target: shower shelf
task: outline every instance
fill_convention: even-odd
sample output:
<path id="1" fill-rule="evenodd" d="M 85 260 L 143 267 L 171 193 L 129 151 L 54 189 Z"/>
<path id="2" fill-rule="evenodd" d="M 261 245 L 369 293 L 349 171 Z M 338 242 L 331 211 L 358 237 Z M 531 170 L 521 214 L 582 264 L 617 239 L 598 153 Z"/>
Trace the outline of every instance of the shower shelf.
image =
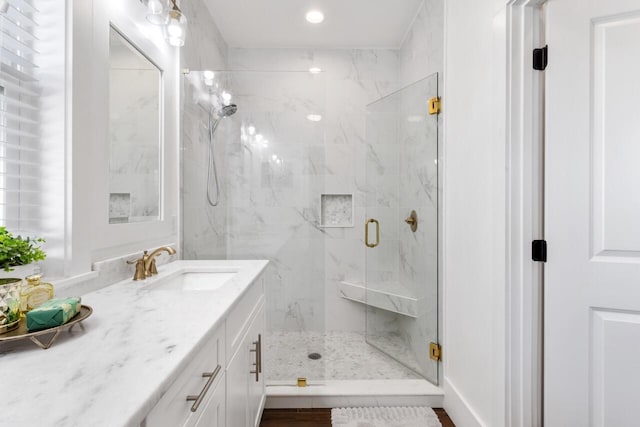
<path id="1" fill-rule="evenodd" d="M 419 299 L 410 295 L 410 291 L 398 283 L 384 283 L 388 290 L 367 289 L 364 284 L 355 282 L 341 281 L 339 287 L 340 297 L 367 305 L 414 318 L 419 317 Z"/>

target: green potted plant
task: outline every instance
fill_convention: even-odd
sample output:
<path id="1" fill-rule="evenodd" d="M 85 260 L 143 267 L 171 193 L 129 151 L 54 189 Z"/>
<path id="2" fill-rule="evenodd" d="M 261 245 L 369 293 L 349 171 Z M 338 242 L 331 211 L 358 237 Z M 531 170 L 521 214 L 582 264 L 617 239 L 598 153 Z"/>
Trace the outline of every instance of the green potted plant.
<path id="1" fill-rule="evenodd" d="M 0 278 L 13 277 L 22 279 L 37 272 L 36 262 L 46 259 L 46 253 L 42 250 L 41 245 L 46 241 L 39 237 L 29 237 L 15 236 L 4 227 L 0 227 Z"/>

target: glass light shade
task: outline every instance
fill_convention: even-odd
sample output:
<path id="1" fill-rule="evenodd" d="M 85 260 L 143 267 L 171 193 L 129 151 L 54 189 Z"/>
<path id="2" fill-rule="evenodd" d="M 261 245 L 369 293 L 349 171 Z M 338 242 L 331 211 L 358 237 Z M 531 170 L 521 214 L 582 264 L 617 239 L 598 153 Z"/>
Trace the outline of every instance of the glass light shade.
<path id="1" fill-rule="evenodd" d="M 164 28 L 165 38 L 170 45 L 180 47 L 184 45 L 186 36 L 187 26 L 187 20 L 186 18 L 179 9 L 173 8 L 175 9 L 170 10 L 166 19 Z"/>
<path id="2" fill-rule="evenodd" d="M 157 25 L 163 25 L 166 21 L 166 14 L 168 9 L 168 5 L 167 0 L 147 0 L 146 5 L 148 10 L 146 18 L 148 22 Z"/>

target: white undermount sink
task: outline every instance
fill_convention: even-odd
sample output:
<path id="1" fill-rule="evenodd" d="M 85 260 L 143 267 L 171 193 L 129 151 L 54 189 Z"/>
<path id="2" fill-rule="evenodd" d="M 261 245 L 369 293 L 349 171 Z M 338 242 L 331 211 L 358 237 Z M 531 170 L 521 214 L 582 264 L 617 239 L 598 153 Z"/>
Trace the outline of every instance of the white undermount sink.
<path id="1" fill-rule="evenodd" d="M 149 290 L 163 290 L 186 291 L 215 291 L 219 289 L 236 276 L 239 270 L 226 268 L 226 269 L 187 270 L 177 272 L 166 277 L 161 277 L 149 283 L 145 286 Z"/>

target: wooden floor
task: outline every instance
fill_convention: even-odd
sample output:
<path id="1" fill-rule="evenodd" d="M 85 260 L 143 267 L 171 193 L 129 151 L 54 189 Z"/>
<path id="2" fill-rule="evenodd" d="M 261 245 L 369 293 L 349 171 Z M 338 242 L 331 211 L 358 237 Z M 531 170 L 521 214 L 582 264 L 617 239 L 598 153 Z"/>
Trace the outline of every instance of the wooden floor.
<path id="1" fill-rule="evenodd" d="M 265 409 L 263 415 L 260 427 L 331 427 L 331 409 Z M 435 408 L 434 409 L 444 427 L 455 427 L 455 425 L 443 409 Z"/>

